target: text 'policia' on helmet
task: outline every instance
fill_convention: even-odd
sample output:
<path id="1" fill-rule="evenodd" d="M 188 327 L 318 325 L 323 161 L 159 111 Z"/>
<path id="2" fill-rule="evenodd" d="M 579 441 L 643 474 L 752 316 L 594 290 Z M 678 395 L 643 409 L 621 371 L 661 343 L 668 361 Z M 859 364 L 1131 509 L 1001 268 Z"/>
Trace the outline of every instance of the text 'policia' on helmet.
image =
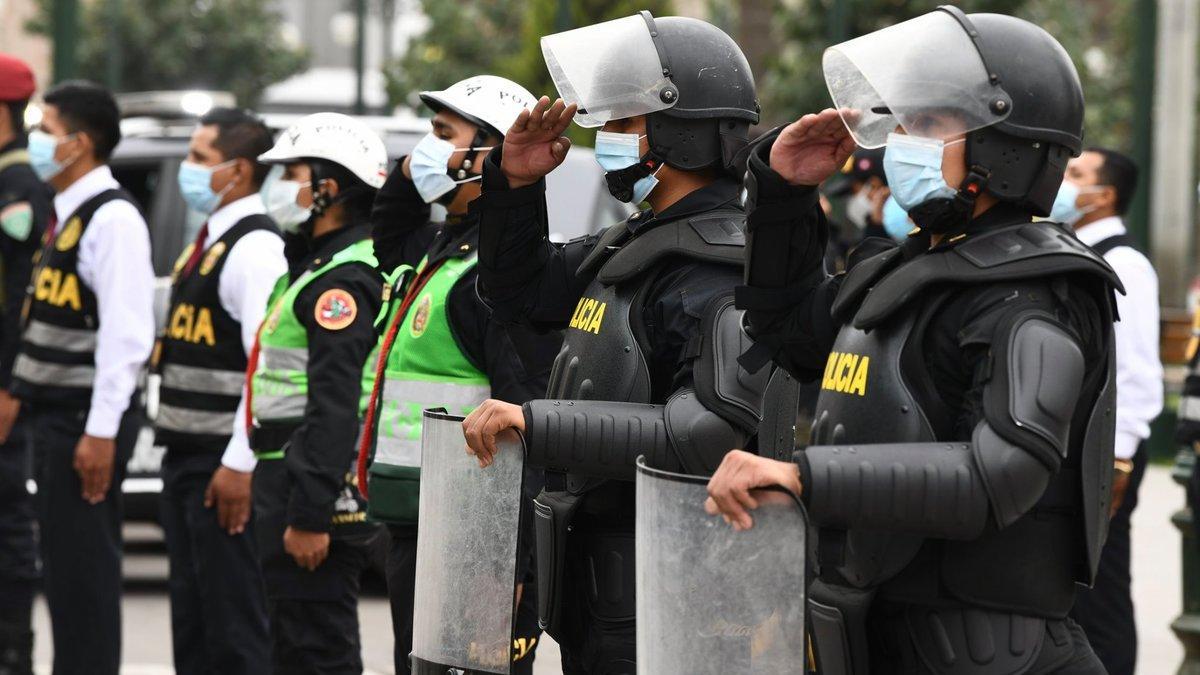
<path id="1" fill-rule="evenodd" d="M 743 53 L 730 36 L 707 22 L 684 17 L 654 17 L 647 10 L 635 15 L 544 37 L 540 40 L 547 67 L 563 101 L 579 106 L 575 121 L 583 127 L 599 127 L 609 121 L 647 115 L 648 144 L 668 165 L 685 170 L 731 167 L 734 156 L 747 142 L 749 126 L 759 121 L 759 108 L 752 74 Z"/>
<path id="2" fill-rule="evenodd" d="M 900 127 L 907 134 L 944 140 L 968 134 L 968 166 L 982 178 L 981 185 L 999 199 L 1028 204 L 1041 216 L 1049 213 L 1068 158 L 1082 151 L 1083 95 L 1076 69 L 1062 46 L 1042 28 L 1017 18 L 994 14 L 965 14 L 954 6 L 941 6 L 935 11 L 828 48 L 822 62 L 829 94 L 858 145 L 872 149 L 885 145 L 888 134 Z"/>

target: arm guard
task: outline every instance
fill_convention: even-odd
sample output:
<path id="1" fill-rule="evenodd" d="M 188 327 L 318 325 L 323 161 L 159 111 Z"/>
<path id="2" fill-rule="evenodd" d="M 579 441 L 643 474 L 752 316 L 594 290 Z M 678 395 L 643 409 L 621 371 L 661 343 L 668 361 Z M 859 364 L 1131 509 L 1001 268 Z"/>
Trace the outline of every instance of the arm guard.
<path id="1" fill-rule="evenodd" d="M 763 398 L 771 372 L 766 369 L 752 375 L 739 367 L 736 358 L 750 343 L 741 325 L 742 313 L 733 307 L 732 298 L 725 296 L 714 299 L 707 308 L 699 340 L 699 354 L 693 369 L 694 388 L 678 389 L 664 405 L 595 401 L 534 400 L 524 405 L 526 421 L 527 460 L 532 464 L 567 472 L 602 478 L 633 480 L 637 456 L 644 455 L 649 467 L 698 475 L 712 474 L 728 451 L 745 446 L 762 418 Z"/>
<path id="2" fill-rule="evenodd" d="M 1083 355 L 1075 340 L 1045 314 L 1030 312 L 1007 323 L 1004 339 L 992 345 L 992 376 L 984 388 L 984 419 L 977 424 L 970 442 L 872 444 L 856 446 L 813 446 L 796 453 L 811 519 L 822 526 L 897 531 L 948 539 L 973 539 L 983 532 L 989 513 L 1000 529 L 1009 525 L 1038 503 L 1068 451 L 1071 421 L 1077 407 L 1085 366 Z"/>

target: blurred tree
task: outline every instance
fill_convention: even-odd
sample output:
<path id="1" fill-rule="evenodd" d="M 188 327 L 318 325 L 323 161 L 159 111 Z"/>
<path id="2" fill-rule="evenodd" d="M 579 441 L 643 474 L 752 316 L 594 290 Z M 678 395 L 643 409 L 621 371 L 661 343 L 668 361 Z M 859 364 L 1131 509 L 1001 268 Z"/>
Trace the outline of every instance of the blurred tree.
<path id="1" fill-rule="evenodd" d="M 77 71 L 79 76 L 101 82 L 117 82 L 121 91 L 160 89 L 204 88 L 232 91 L 242 105 L 253 106 L 267 86 L 303 70 L 308 60 L 304 50 L 286 45 L 280 34 L 281 16 L 264 0 L 97 0 L 81 4 Z M 38 12 L 26 27 L 32 32 L 50 35 L 53 0 L 38 0 Z"/>
<path id="2" fill-rule="evenodd" d="M 389 104 L 421 107 L 416 93 L 423 90 L 440 89 L 469 76 L 485 73 L 508 77 L 512 76 L 504 67 L 504 57 L 519 52 L 522 35 L 518 28 L 526 11 L 526 3 L 521 0 L 491 0 L 487 2 L 447 2 L 443 0 L 419 0 L 420 8 L 429 22 L 425 32 L 411 40 L 403 56 L 386 64 L 384 68 Z"/>

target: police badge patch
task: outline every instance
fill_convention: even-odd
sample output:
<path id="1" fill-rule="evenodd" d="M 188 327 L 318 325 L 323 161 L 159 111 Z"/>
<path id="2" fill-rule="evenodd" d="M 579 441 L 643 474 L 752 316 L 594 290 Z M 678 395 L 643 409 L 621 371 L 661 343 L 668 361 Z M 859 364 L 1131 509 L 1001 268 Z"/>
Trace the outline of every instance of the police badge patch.
<path id="1" fill-rule="evenodd" d="M 199 269 L 200 275 L 204 276 L 208 274 L 214 267 L 227 248 L 225 242 L 218 241 L 206 253 L 200 265 Z"/>
<path id="2" fill-rule="evenodd" d="M 78 242 L 82 233 L 82 220 L 77 216 L 71 218 L 63 229 L 59 232 L 55 241 L 55 247 L 58 251 L 63 252 L 67 251 L 74 247 Z"/>
<path id="3" fill-rule="evenodd" d="M 431 312 L 432 296 L 427 293 L 419 300 L 410 329 L 410 333 L 413 338 L 418 338 L 422 336 L 428 325 L 429 317 Z"/>
<path id="4" fill-rule="evenodd" d="M 318 325 L 328 330 L 334 331 L 343 329 L 351 324 L 357 315 L 357 308 L 355 300 L 347 291 L 340 289 L 330 289 L 320 296 L 315 306 L 314 315 Z"/>

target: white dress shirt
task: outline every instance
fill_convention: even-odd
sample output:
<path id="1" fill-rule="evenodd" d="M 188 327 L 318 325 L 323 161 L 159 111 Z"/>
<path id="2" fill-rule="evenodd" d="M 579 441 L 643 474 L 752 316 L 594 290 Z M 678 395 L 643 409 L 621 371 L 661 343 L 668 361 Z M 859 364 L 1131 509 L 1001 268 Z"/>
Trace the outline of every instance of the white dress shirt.
<path id="1" fill-rule="evenodd" d="M 149 231 L 143 217 L 132 203 L 119 200 L 108 202 L 96 211 L 79 242 L 77 269 L 81 281 L 91 289 L 97 298 L 99 324 L 95 357 L 95 377 L 90 408 L 85 428 L 86 434 L 102 438 L 114 438 L 137 385 L 141 370 L 150 355 L 155 338 L 154 299 L 155 277 L 152 265 Z M 54 208 L 59 223 L 63 224 L 87 200 L 104 191 L 120 187 L 107 166 L 99 166 L 54 197 Z"/>
<path id="2" fill-rule="evenodd" d="M 1160 318 L 1157 274 L 1149 260 L 1139 250 L 1126 246 L 1117 246 L 1103 256 L 1117 274 L 1125 288 L 1126 295 L 1117 294 L 1117 304 L 1120 320 L 1115 324 L 1117 403 L 1115 456 L 1120 459 L 1131 459 L 1141 441 L 1150 436 L 1150 424 L 1161 412 L 1163 405 L 1163 368 L 1160 360 L 1159 343 Z M 1125 234 L 1126 230 L 1119 217 L 1109 217 L 1088 224 L 1075 231 L 1079 240 L 1090 246 L 1114 236 Z"/>
<path id="3" fill-rule="evenodd" d="M 222 306 L 227 313 L 241 324 L 241 339 L 247 356 L 252 349 L 258 329 L 265 315 L 267 301 L 276 281 L 287 269 L 282 238 L 273 232 L 258 230 L 243 235 L 229 251 L 218 284 L 218 295 Z M 242 219 L 251 215 L 264 213 L 265 209 L 259 194 L 255 193 L 226 205 L 213 213 L 207 223 L 206 250 Z M 232 428 L 232 437 L 222 457 L 222 464 L 234 470 L 246 472 L 252 471 L 257 462 L 249 445 L 245 423 L 246 392 L 244 388 Z"/>

